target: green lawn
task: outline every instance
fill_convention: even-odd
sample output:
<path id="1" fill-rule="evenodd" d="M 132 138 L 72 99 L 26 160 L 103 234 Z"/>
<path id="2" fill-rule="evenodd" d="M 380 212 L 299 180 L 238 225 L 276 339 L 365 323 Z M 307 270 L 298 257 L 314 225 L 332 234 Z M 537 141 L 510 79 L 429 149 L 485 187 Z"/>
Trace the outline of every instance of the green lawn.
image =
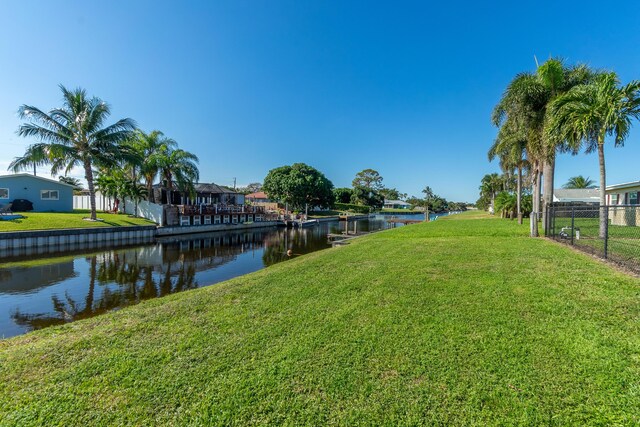
<path id="1" fill-rule="evenodd" d="M 640 425 L 640 281 L 554 242 L 526 237 L 529 224 L 488 218 L 481 212 L 472 212 L 373 234 L 353 241 L 350 245 L 306 255 L 221 284 L 149 301 L 112 313 L 59 327 L 50 328 L 0 342 L 0 425 L 429 425 Z"/>
<path id="2" fill-rule="evenodd" d="M 68 213 L 56 213 L 32 212 L 20 213 L 24 218 L 8 221 L 0 221 L 0 232 L 9 231 L 18 231 L 52 229 L 82 228 L 99 227 L 129 226 L 138 225 L 152 225 L 156 224 L 143 218 L 135 218 L 124 214 L 98 213 L 98 218 L 104 220 L 94 222 L 83 220 L 89 217 L 89 211 L 78 210 Z"/>
<path id="3" fill-rule="evenodd" d="M 404 214 L 408 214 L 423 213 L 423 212 L 415 210 L 405 209 L 400 209 L 384 208 L 379 211 L 379 212 L 384 213 L 391 213 Z"/>

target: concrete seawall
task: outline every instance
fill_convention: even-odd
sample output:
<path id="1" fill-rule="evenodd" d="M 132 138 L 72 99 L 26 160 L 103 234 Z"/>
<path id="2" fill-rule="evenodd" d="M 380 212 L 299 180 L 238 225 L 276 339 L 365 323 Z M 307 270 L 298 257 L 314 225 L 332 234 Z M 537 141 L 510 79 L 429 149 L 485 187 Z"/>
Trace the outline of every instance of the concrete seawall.
<path id="1" fill-rule="evenodd" d="M 261 222 L 242 223 L 234 224 L 199 225 L 191 226 L 173 226 L 157 227 L 157 237 L 184 234 L 192 234 L 208 232 L 228 231 L 258 228 L 273 227 L 277 226 L 280 223 L 276 221 L 263 221 Z"/>

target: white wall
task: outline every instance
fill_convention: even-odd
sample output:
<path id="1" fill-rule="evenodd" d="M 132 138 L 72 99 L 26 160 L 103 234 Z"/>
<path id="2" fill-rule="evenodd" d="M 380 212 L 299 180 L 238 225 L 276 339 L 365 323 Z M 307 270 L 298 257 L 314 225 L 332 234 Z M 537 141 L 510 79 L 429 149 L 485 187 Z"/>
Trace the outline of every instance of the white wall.
<path id="1" fill-rule="evenodd" d="M 163 206 L 145 201 L 139 201 L 137 209 L 136 216 L 143 217 L 162 225 L 163 210 Z M 105 211 L 113 209 L 114 203 L 113 199 L 96 194 L 96 211 Z M 90 209 L 90 198 L 87 194 L 86 196 L 74 195 L 73 198 L 73 209 Z M 127 198 L 126 203 L 121 200 L 119 206 L 119 211 L 132 215 L 134 214 L 135 207 L 135 203 Z"/>

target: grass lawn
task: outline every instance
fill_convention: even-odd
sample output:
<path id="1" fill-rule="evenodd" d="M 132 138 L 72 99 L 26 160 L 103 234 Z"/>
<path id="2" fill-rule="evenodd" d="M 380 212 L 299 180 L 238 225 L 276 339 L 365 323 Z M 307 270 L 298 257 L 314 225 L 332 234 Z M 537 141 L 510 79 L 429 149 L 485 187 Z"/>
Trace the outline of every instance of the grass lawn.
<path id="1" fill-rule="evenodd" d="M 472 212 L 373 234 L 353 241 L 350 245 L 306 255 L 221 284 L 152 300 L 105 315 L 0 341 L 0 425 L 381 425 L 640 425 L 640 281 L 554 242 L 526 237 L 529 226 Z"/>
<path id="2" fill-rule="evenodd" d="M 329 210 L 325 211 L 313 211 L 309 212 L 309 218 L 320 218 L 327 217 L 338 216 L 343 212 L 339 211 L 332 210 Z"/>
<path id="3" fill-rule="evenodd" d="M 424 214 L 424 212 L 416 210 L 404 209 L 400 209 L 384 208 L 379 211 L 379 212 L 384 213 L 407 214 L 415 214 L 419 213 Z"/>
<path id="4" fill-rule="evenodd" d="M 95 222 L 87 221 L 82 219 L 90 216 L 89 211 L 81 210 L 67 213 L 47 212 L 34 212 L 20 213 L 24 218 L 8 221 L 0 221 L 0 232 L 11 231 L 25 231 L 51 229 L 84 228 L 97 227 L 131 226 L 138 225 L 154 225 L 155 223 L 143 218 L 136 218 L 130 217 L 126 214 L 115 214 L 98 212 L 98 218 L 104 220 Z"/>

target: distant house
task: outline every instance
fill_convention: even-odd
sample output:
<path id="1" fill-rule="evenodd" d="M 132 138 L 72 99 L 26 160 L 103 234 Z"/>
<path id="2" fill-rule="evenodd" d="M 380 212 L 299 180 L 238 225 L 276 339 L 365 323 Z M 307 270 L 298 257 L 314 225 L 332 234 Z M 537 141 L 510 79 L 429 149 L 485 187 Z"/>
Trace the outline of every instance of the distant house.
<path id="1" fill-rule="evenodd" d="M 253 205 L 258 206 L 262 206 L 268 211 L 274 211 L 278 210 L 278 203 L 272 200 L 267 196 L 265 192 L 256 192 L 245 195 L 245 200 Z"/>
<path id="2" fill-rule="evenodd" d="M 33 211 L 38 212 L 69 212 L 73 210 L 73 186 L 54 180 L 24 173 L 19 174 L 5 175 L 0 176 L 0 204 L 4 204 L 11 203 L 19 199 L 24 199 L 30 201 L 33 205 Z"/>
<path id="3" fill-rule="evenodd" d="M 640 190 L 640 181 L 635 181 L 627 183 L 611 185 L 606 187 L 606 203 L 609 205 L 639 205 L 638 198 Z"/>
<path id="4" fill-rule="evenodd" d="M 385 200 L 384 203 L 384 208 L 387 209 L 411 209 L 411 204 L 408 203 L 400 200 Z"/>
<path id="5" fill-rule="evenodd" d="M 555 189 L 553 195 L 553 202 L 556 203 L 589 204 L 599 204 L 600 191 L 596 188 L 588 188 L 586 189 Z"/>

